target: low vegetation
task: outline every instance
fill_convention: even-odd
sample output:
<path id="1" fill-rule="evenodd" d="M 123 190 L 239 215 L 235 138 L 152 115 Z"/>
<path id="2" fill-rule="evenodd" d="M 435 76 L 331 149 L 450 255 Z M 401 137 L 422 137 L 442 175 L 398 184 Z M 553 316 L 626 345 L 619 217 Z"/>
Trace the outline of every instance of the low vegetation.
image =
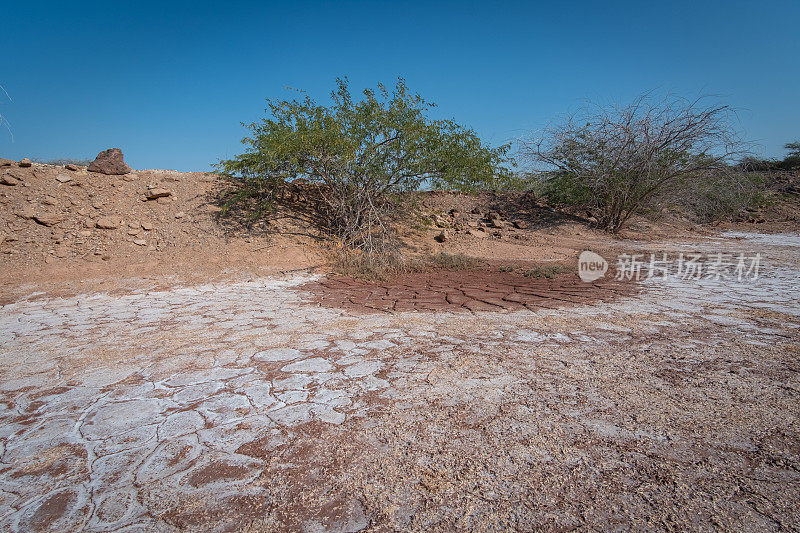
<path id="1" fill-rule="evenodd" d="M 50 165 L 63 166 L 69 164 L 80 166 L 88 167 L 92 163 L 91 159 L 62 158 L 61 158 L 59 159 L 53 159 L 37 161 L 37 162 Z"/>
<path id="2" fill-rule="evenodd" d="M 376 279 L 421 268 L 472 268 L 468 261 L 457 256 L 435 256 L 421 263 L 404 257 L 399 248 L 398 224 L 424 229 L 424 224 L 409 219 L 411 192 L 427 189 L 467 191 L 531 190 L 551 206 L 568 208 L 589 218 L 598 228 L 618 232 L 635 214 L 672 207 L 692 213 L 697 220 L 710 221 L 733 216 L 754 205 L 764 204 L 768 182 L 761 168 L 793 167 L 800 159 L 800 142 L 786 144 L 789 154 L 782 163 L 747 159 L 735 163 L 744 154 L 729 107 L 699 99 L 691 101 L 674 97 L 658 100 L 646 95 L 625 106 L 590 106 L 523 143 L 518 157 L 527 164 L 527 171 L 516 170 L 507 145 L 492 148 L 484 143 L 474 131 L 451 120 L 431 119 L 432 104 L 410 91 L 401 78 L 391 91 L 381 84 L 354 97 L 346 79 L 339 79 L 327 106 L 306 95 L 290 100 L 268 100 L 267 116 L 249 125 L 250 135 L 242 141 L 246 148 L 242 154 L 218 164 L 218 170 L 230 185 L 224 196 L 222 214 L 238 211 L 246 220 L 267 219 L 281 209 L 312 224 L 336 247 L 336 271 L 358 277 Z M 529 277 L 551 277 L 558 274 L 558 267 L 539 267 L 523 272 Z M 510 273 L 512 265 L 500 268 Z"/>
<path id="3" fill-rule="evenodd" d="M 397 275 L 438 270 L 444 270 L 453 271 L 478 269 L 484 266 L 484 261 L 461 254 L 449 254 L 444 252 L 419 256 L 411 258 L 397 254 L 393 254 L 385 258 L 363 252 L 344 249 L 334 255 L 332 263 L 334 272 L 344 276 L 374 281 L 385 280 Z"/>
<path id="4" fill-rule="evenodd" d="M 531 278 L 544 278 L 551 279 L 564 272 L 570 271 L 570 269 L 562 265 L 539 265 L 531 269 L 527 269 L 523 272 L 523 276 Z"/>
<path id="5" fill-rule="evenodd" d="M 743 158 L 739 165 L 742 170 L 752 172 L 792 171 L 800 169 L 800 140 L 784 144 L 785 149 L 788 153 L 782 160 L 770 159 L 761 159 L 750 156 Z"/>

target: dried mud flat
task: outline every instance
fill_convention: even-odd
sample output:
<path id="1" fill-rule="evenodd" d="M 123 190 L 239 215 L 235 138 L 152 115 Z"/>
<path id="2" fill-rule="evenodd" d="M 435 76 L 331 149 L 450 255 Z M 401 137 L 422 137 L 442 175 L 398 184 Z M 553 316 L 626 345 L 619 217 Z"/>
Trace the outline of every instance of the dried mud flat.
<path id="1" fill-rule="evenodd" d="M 642 291 L 606 301 L 578 301 L 562 307 L 465 312 L 401 311 L 374 314 L 319 304 L 312 276 L 261 278 L 112 296 L 96 293 L 61 299 L 38 294 L 0 307 L 0 526 L 5 530 L 264 530 L 347 531 L 370 530 L 694 529 L 793 530 L 800 528 L 796 505 L 800 498 L 800 269 L 800 248 L 791 239 L 745 238 L 713 240 L 713 248 L 760 250 L 764 257 L 760 280 L 751 283 L 696 281 L 647 283 Z"/>
<path id="2" fill-rule="evenodd" d="M 447 312 L 512 311 L 549 309 L 613 299 L 623 295 L 630 295 L 636 292 L 636 284 L 603 280 L 592 283 L 584 283 L 574 274 L 563 274 L 550 278 L 543 277 L 535 278 L 513 273 L 481 270 L 477 271 L 445 271 L 410 274 L 385 282 L 373 282 L 333 276 L 310 283 L 302 288 L 315 295 L 314 301 L 324 306 L 345 309 L 354 313 L 372 313 L 377 312 L 396 313 L 406 311 Z"/>

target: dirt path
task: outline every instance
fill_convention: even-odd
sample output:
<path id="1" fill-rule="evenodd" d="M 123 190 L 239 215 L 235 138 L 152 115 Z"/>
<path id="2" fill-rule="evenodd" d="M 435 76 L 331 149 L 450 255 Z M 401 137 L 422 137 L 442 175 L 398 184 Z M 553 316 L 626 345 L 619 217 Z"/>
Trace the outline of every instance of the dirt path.
<path id="1" fill-rule="evenodd" d="M 762 276 L 754 283 L 699 281 L 647 282 L 639 294 L 561 308 L 496 312 L 407 312 L 363 314 L 316 304 L 306 275 L 218 283 L 114 296 L 98 293 L 66 298 L 39 296 L 0 307 L 0 527 L 9 530 L 249 530 L 302 529 L 310 531 L 584 528 L 713 528 L 775 530 L 800 528 L 795 502 L 800 501 L 800 269 L 800 247 L 792 239 L 732 238 L 709 240 L 710 249 L 762 251 Z"/>

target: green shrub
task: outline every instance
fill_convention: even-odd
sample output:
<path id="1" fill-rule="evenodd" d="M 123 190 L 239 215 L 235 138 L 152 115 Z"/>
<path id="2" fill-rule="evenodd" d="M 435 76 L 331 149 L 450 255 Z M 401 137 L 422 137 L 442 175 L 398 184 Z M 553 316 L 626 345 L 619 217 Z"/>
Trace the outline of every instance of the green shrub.
<path id="1" fill-rule="evenodd" d="M 258 213 L 267 213 L 284 197 L 287 184 L 298 178 L 305 180 L 314 197 L 310 219 L 328 234 L 338 239 L 349 249 L 357 249 L 369 254 L 397 253 L 393 224 L 398 214 L 398 195 L 418 189 L 424 184 L 460 190 L 492 188 L 498 179 L 510 173 L 506 168 L 508 145 L 492 149 L 483 144 L 474 131 L 449 120 L 433 120 L 427 116 L 432 105 L 416 94 L 410 92 L 401 78 L 391 93 L 381 84 L 376 90 L 365 89 L 361 100 L 355 100 L 351 94 L 346 79 L 339 79 L 331 96 L 333 103 L 327 107 L 318 104 L 308 96 L 298 100 L 268 100 L 268 117 L 250 125 L 251 136 L 242 141 L 247 148 L 243 154 L 219 163 L 218 169 L 231 183 L 232 189 L 226 198 L 226 211 L 233 204 L 243 204 Z"/>

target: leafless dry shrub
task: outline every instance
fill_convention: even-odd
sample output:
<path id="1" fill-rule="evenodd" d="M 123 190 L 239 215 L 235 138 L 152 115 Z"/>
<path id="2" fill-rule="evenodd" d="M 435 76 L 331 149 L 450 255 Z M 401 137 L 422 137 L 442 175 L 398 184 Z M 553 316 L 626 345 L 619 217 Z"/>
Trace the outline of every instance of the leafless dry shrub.
<path id="1" fill-rule="evenodd" d="M 727 172 L 733 159 L 744 154 L 743 146 L 734 127 L 734 112 L 726 105 L 718 104 L 705 97 L 689 100 L 674 96 L 657 99 L 648 94 L 638 97 L 632 104 L 608 106 L 590 104 L 580 112 L 569 115 L 559 123 L 546 129 L 543 134 L 523 141 L 520 157 L 541 173 L 545 191 L 565 202 L 580 205 L 597 220 L 597 227 L 616 232 L 655 195 L 669 186 L 683 179 L 701 180 L 710 183 L 721 174 Z"/>
<path id="2" fill-rule="evenodd" d="M 745 209 L 758 206 L 767 201 L 768 196 L 769 178 L 766 174 L 741 172 L 737 169 L 728 169 L 724 172 L 709 176 L 705 179 L 683 179 L 652 198 L 651 202 L 656 207 L 668 206 L 677 208 L 691 218 L 701 222 L 713 222 L 725 219 L 733 219 L 742 213 Z"/>

